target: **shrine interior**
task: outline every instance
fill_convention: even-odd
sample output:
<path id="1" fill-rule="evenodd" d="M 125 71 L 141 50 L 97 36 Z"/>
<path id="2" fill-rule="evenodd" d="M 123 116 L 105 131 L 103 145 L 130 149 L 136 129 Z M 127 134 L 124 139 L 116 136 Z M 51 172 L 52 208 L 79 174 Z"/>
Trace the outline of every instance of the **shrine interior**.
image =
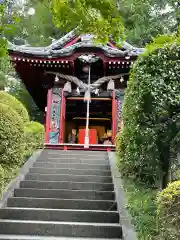
<path id="1" fill-rule="evenodd" d="M 96 143 L 99 144 L 103 143 L 103 139 L 111 129 L 112 127 L 112 102 L 111 98 L 107 98 L 109 99 L 103 100 L 92 99 L 90 103 L 89 124 L 89 129 L 94 129 L 97 133 L 96 137 L 97 135 Z M 68 137 L 70 133 L 71 135 L 72 130 L 75 129 L 78 135 L 80 129 L 85 129 L 86 127 L 86 118 L 87 106 L 87 102 L 85 102 L 83 98 L 81 100 L 67 99 L 66 106 L 66 113 L 65 134 L 65 142 L 68 143 Z M 80 143 L 80 139 L 77 138 L 77 143 Z"/>

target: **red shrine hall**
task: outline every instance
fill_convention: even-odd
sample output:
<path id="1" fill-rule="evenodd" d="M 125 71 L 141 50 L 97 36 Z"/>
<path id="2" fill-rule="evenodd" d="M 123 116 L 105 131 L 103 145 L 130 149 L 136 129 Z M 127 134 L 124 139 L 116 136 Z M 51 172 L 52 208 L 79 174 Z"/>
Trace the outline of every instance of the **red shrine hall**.
<path id="1" fill-rule="evenodd" d="M 144 49 L 134 47 L 125 41 L 121 48 L 116 47 L 115 43 L 111 41 L 106 45 L 95 45 L 93 41 L 93 36 L 89 35 L 77 36 L 73 31 L 46 47 L 32 47 L 28 45 L 16 45 L 9 43 L 8 49 L 14 66 L 19 76 L 20 77 L 39 108 L 46 113 L 46 122 L 45 147 L 63 149 L 95 149 L 102 150 L 115 148 L 115 138 L 121 118 L 124 93 L 127 83 L 130 69 L 137 57 Z"/>

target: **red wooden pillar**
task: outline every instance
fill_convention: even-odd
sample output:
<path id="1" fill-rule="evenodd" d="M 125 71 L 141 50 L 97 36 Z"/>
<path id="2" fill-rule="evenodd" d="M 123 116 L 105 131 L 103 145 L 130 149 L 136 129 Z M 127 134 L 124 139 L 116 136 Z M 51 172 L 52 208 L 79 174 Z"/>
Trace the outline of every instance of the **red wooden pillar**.
<path id="1" fill-rule="evenodd" d="M 59 139 L 59 143 L 63 143 L 64 137 L 64 132 L 65 116 L 65 99 L 63 90 L 62 89 L 61 96 L 61 105 L 60 120 L 60 130 Z"/>
<path id="2" fill-rule="evenodd" d="M 65 140 L 65 135 L 66 121 L 65 123 L 66 119 L 66 99 L 63 93 L 63 98 L 64 98 L 63 102 L 64 100 L 64 105 L 63 118 L 63 134 L 62 132 L 63 136 L 63 143 Z"/>
<path id="3" fill-rule="evenodd" d="M 50 123 L 51 110 L 52 94 L 52 89 L 48 89 L 47 98 L 47 102 L 46 117 L 46 126 L 45 139 L 45 143 L 49 143 L 49 139 Z"/>
<path id="4" fill-rule="evenodd" d="M 116 128 L 117 120 L 116 122 L 117 116 L 117 106 L 116 95 L 115 91 L 113 91 L 112 98 L 112 143 L 115 144 L 116 132 Z"/>

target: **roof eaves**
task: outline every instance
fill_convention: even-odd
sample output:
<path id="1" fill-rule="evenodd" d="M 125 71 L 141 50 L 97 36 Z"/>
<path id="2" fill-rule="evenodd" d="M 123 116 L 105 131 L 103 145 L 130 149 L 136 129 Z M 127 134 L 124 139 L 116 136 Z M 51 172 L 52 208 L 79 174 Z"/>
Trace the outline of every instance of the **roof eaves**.
<path id="1" fill-rule="evenodd" d="M 142 48 L 138 48 L 134 47 L 130 44 L 128 42 L 124 42 L 122 48 L 125 50 L 123 50 L 116 48 L 111 47 L 107 45 L 105 46 L 101 44 L 95 45 L 91 40 L 82 42 L 78 42 L 70 46 L 63 48 L 64 45 L 75 37 L 76 37 L 75 30 L 73 30 L 58 40 L 53 42 L 53 43 L 46 47 L 35 47 L 24 45 L 17 45 L 13 44 L 10 42 L 8 42 L 8 50 L 21 53 L 43 57 L 49 57 L 47 58 L 62 56 L 68 56 L 74 52 L 77 48 L 85 48 L 96 47 L 103 50 L 106 55 L 111 57 L 116 56 L 122 56 L 120 57 L 127 55 L 132 56 L 136 56 L 143 52 L 145 50 Z"/>

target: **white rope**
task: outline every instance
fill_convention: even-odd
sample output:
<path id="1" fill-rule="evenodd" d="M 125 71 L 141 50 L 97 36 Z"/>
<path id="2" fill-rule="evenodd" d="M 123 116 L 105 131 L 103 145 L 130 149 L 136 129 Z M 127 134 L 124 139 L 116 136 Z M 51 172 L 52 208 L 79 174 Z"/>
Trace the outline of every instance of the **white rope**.
<path id="1" fill-rule="evenodd" d="M 62 74 L 57 72 L 47 71 L 44 73 L 48 74 L 52 74 L 56 75 L 61 78 L 74 83 L 80 88 L 84 90 L 85 91 L 87 90 L 88 86 L 89 85 L 85 83 L 81 80 L 74 76 Z M 120 74 L 112 76 L 105 76 L 101 78 L 100 78 L 96 81 L 94 83 L 90 84 L 90 89 L 94 90 L 94 89 L 98 88 L 104 83 L 111 80 L 121 78 L 122 76 L 129 75 L 128 73 L 122 73 L 124 74 Z"/>

